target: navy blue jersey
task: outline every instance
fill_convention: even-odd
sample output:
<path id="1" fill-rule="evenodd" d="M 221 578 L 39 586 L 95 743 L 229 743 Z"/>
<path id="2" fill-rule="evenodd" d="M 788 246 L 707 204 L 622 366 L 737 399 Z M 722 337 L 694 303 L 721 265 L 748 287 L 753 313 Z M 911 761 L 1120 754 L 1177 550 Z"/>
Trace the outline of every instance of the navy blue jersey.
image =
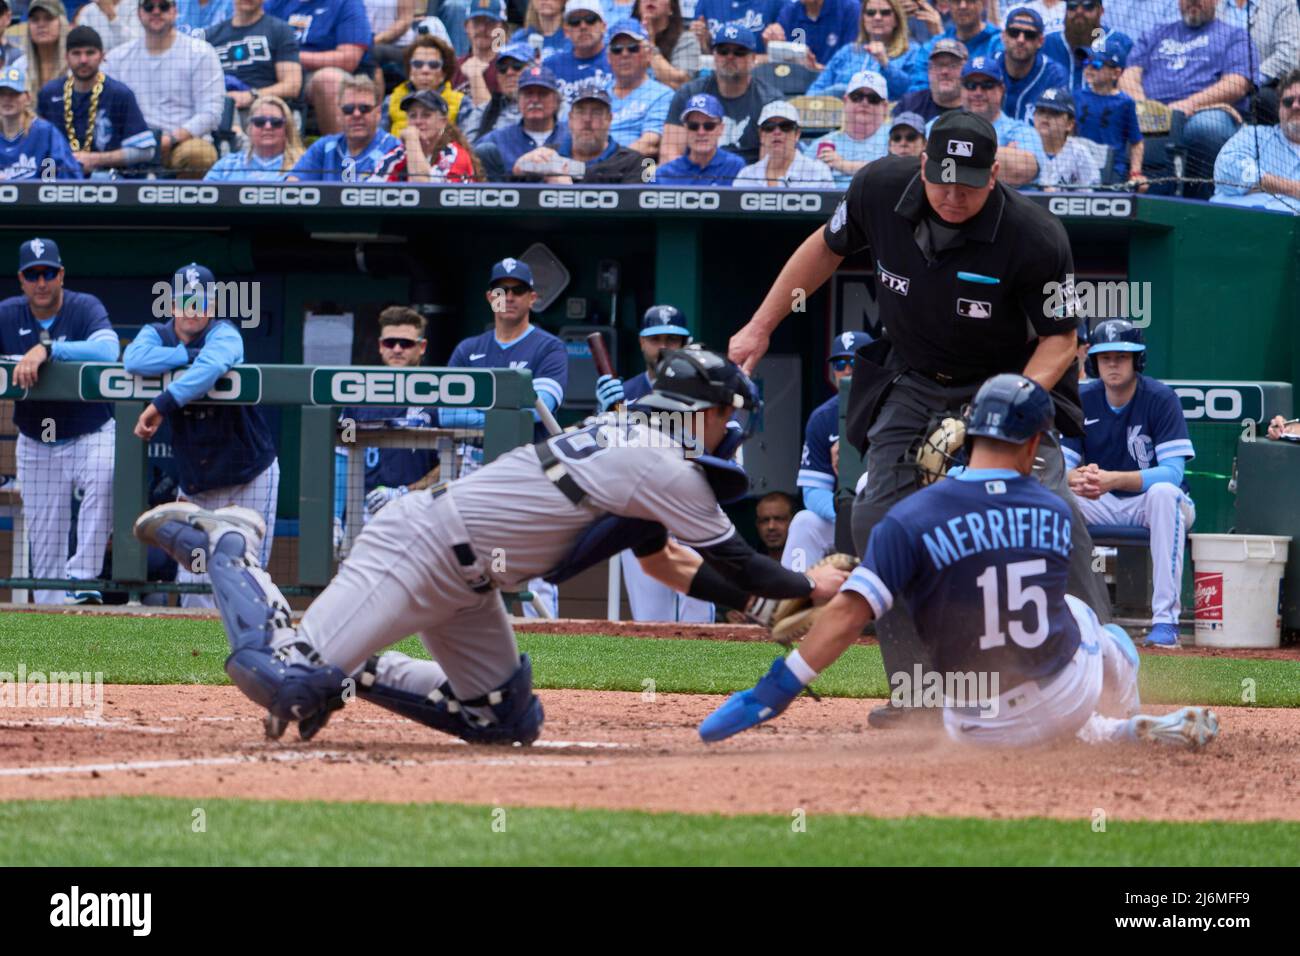
<path id="1" fill-rule="evenodd" d="M 55 440 L 67 440 L 96 430 L 112 417 L 112 405 L 104 403 L 29 401 L 16 402 L 14 415 L 15 423 L 21 433 L 34 440 L 41 441 L 45 430 L 44 421 L 53 420 Z M 104 306 L 96 296 L 65 290 L 59 313 L 45 324 L 55 345 L 55 360 L 61 360 L 59 342 L 83 342 L 100 332 L 99 338 L 112 338 L 114 344 L 111 362 L 117 359 L 117 335 L 113 330 Z M 34 318 L 25 297 L 20 295 L 0 301 L 0 355 L 21 356 L 39 343 L 43 324 Z"/>
<path id="2" fill-rule="evenodd" d="M 532 386 L 539 396 L 549 395 L 554 401 L 554 408 L 561 407 L 567 382 L 568 368 L 567 350 L 562 340 L 537 326 L 531 326 L 523 336 L 504 345 L 497 341 L 493 329 L 463 340 L 456 347 L 448 363 L 451 367 L 497 368 L 528 369 L 532 375 Z M 535 436 L 538 441 L 549 435 L 540 423 L 535 426 Z"/>
<path id="3" fill-rule="evenodd" d="M 796 485 L 800 488 L 823 489 L 834 492 L 836 483 L 836 476 L 832 467 L 831 445 L 838 440 L 839 416 L 839 398 L 836 394 L 818 407 L 808 417 Z"/>
<path id="4" fill-rule="evenodd" d="M 1106 399 L 1104 384 L 1098 379 L 1080 385 L 1080 397 L 1084 413 L 1085 435 L 1083 439 L 1063 437 L 1062 448 L 1068 468 L 1073 468 L 1083 464 L 1095 464 L 1106 471 L 1133 471 L 1151 468 L 1167 458 L 1193 459 L 1195 455 L 1179 398 L 1168 385 L 1139 373 L 1135 394 L 1128 404 L 1117 411 L 1111 409 Z M 1119 497 L 1128 497 L 1141 492 L 1116 490 L 1111 493 Z M 1184 480 L 1181 488 L 1187 493 L 1188 487 Z"/>
<path id="5" fill-rule="evenodd" d="M 653 388 L 648 372 L 644 372 L 624 382 L 624 392 L 625 402 L 630 404 L 642 398 L 650 392 Z"/>
<path id="6" fill-rule="evenodd" d="M 438 462 L 437 453 L 431 449 L 417 449 L 364 447 L 365 465 L 364 490 L 368 492 L 379 486 L 395 487 L 412 484 L 427 475 Z M 344 408 L 340 417 L 360 422 L 373 421 L 396 421 L 408 426 L 423 427 L 435 427 L 434 418 L 427 409 L 412 407 L 379 407 L 364 406 Z"/>
<path id="7" fill-rule="evenodd" d="M 246 484 L 270 467 L 276 457 L 274 442 L 262 408 L 254 405 L 186 404 L 180 406 L 174 401 L 153 403 L 166 412 L 172 432 L 173 449 L 182 491 L 189 494 Z M 170 349 L 181 345 L 172 321 L 148 325 L 158 337 L 161 347 Z M 233 324 L 214 321 L 186 347 L 202 351 L 205 345 L 223 325 L 226 338 Z"/>
<path id="8" fill-rule="evenodd" d="M 72 125 L 81 149 L 99 152 L 115 151 L 123 147 L 150 149 L 156 145 L 131 88 L 106 75 L 96 111 L 95 128 L 88 144 L 86 133 L 92 92 L 72 92 Z M 66 78 L 60 76 L 41 87 L 38 98 L 38 114 L 66 136 L 64 95 Z"/>
<path id="9" fill-rule="evenodd" d="M 1118 92 L 1110 95 L 1099 95 L 1085 88 L 1073 92 L 1077 113 L 1077 132 L 1079 136 L 1112 147 L 1114 154 L 1114 170 L 1122 177 L 1128 175 L 1128 146 L 1143 139 L 1138 119 L 1135 102 L 1126 94 Z"/>
<path id="10" fill-rule="evenodd" d="M 913 613 L 920 639 L 930 649 L 938 672 L 997 673 L 999 694 L 1027 680 L 1053 676 L 1075 655 L 1080 639 L 1078 628 L 1065 600 L 1071 542 L 1071 513 L 1065 501 L 1033 479 L 1008 470 L 981 469 L 932 484 L 896 504 L 872 530 L 863 562 L 842 588 L 863 595 L 879 618 L 901 597 Z"/>

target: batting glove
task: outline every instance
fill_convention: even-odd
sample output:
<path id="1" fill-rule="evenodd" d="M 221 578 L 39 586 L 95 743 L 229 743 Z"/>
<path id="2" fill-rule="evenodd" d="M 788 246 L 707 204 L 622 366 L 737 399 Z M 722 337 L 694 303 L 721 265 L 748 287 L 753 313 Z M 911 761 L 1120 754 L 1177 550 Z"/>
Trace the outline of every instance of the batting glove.
<path id="1" fill-rule="evenodd" d="M 465 409 L 443 408 L 439 410 L 439 424 L 445 428 L 459 428 L 463 429 L 478 428 L 483 428 L 485 419 L 483 411 L 479 409 Z"/>
<path id="2" fill-rule="evenodd" d="M 599 412 L 604 413 L 617 404 L 622 403 L 625 399 L 623 380 L 612 375 L 606 374 L 598 378 L 596 384 L 596 394 Z"/>
<path id="3" fill-rule="evenodd" d="M 391 501 L 407 493 L 409 489 L 404 485 L 394 487 L 378 486 L 365 496 L 365 505 L 369 514 L 373 515 Z"/>

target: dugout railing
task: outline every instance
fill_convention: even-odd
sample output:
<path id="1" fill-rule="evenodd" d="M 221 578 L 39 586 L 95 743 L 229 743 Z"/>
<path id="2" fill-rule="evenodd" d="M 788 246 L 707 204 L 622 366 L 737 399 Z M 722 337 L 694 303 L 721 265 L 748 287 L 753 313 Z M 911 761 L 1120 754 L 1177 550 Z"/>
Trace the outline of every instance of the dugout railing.
<path id="1" fill-rule="evenodd" d="M 528 370 L 361 366 L 240 365 L 227 372 L 199 404 L 238 403 L 298 407 L 302 418 L 297 447 L 277 447 L 280 460 L 294 455 L 298 465 L 298 556 L 295 580 L 285 583 L 286 594 L 312 595 L 325 586 L 334 574 L 334 449 L 340 444 L 339 419 L 341 408 L 373 406 L 479 409 L 484 410 L 483 459 L 486 463 L 533 438 L 535 395 Z M 0 401 L 91 401 L 112 403 L 116 446 L 113 477 L 111 576 L 107 579 L 40 578 L 12 573 L 0 579 L 0 589 L 89 589 L 127 592 L 133 601 L 146 592 L 208 591 L 207 586 L 166 583 L 148 580 L 146 550 L 132 535 L 132 524 L 148 506 L 148 444 L 132 433 L 139 415 L 164 386 L 160 378 L 128 374 L 120 363 L 53 363 L 42 367 L 38 384 L 28 391 L 13 384 L 14 361 L 0 361 Z M 17 568 L 23 525 L 20 487 L 5 489 L 0 521 L 8 514 Z M 462 440 L 478 430 L 436 429 L 428 437 Z M 358 448 L 372 441 L 363 436 Z"/>

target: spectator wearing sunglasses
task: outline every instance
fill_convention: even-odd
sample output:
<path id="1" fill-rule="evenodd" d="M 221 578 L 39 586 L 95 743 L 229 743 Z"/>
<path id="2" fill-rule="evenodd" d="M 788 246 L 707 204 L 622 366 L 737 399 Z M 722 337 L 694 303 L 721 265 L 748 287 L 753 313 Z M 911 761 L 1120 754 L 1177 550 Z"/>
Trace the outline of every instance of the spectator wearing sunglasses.
<path id="1" fill-rule="evenodd" d="M 1122 63 L 1126 59 L 1133 45 L 1130 35 L 1112 27 L 1110 18 L 1101 0 L 1065 0 L 1065 19 L 1063 29 L 1047 36 L 1042 49 L 1043 55 L 1057 63 L 1068 73 L 1069 81 L 1067 85 L 1073 94 L 1085 88 L 1084 71 L 1087 61 L 1097 49 L 1116 51 Z M 1176 0 L 1171 0 L 1173 13 L 1176 17 Z M 1165 0 L 1155 0 L 1163 11 Z M 1144 26 L 1149 27 L 1160 21 L 1150 20 Z M 1145 2 L 1142 7 L 1152 7 L 1152 2 Z"/>
<path id="2" fill-rule="evenodd" d="M 613 113 L 613 124 L 610 130 L 611 137 L 621 145 L 651 157 L 656 157 L 673 94 L 672 89 L 650 77 L 649 72 L 652 46 L 642 25 L 634 19 L 622 20 L 612 28 L 609 57 L 615 80 L 610 91 Z"/>
<path id="3" fill-rule="evenodd" d="M 851 45 L 858 32 L 862 6 L 860 0 L 789 0 L 782 7 L 776 22 L 766 27 L 763 32 L 764 42 L 791 40 L 805 43 L 811 55 L 810 68 L 821 70 L 840 48 Z"/>
<path id="4" fill-rule="evenodd" d="M 917 114 L 904 112 L 896 115 L 889 126 L 889 154 L 897 156 L 920 156 L 926 147 L 925 120 Z"/>
<path id="5" fill-rule="evenodd" d="M 916 113 L 928 122 L 937 118 L 944 113 L 961 106 L 961 72 L 969 53 L 960 41 L 949 39 L 940 39 L 929 48 L 927 55 L 927 84 L 925 88 L 905 94 L 896 102 L 895 113 Z"/>
<path id="6" fill-rule="evenodd" d="M 1086 87 L 1074 93 L 1079 134 L 1086 138 L 1111 147 L 1115 156 L 1114 169 L 1118 179 L 1141 180 L 1143 176 L 1144 141 L 1134 101 L 1117 86 L 1124 64 L 1124 55 L 1121 44 L 1113 43 L 1113 36 L 1104 49 L 1091 51 L 1084 70 Z"/>
<path id="7" fill-rule="evenodd" d="M 176 31 L 177 9 L 172 0 L 142 0 L 137 9 L 144 35 L 108 52 L 103 70 L 133 91 L 147 124 L 154 131 L 162 164 L 182 178 L 201 178 L 216 161 L 218 154 L 209 137 L 221 121 L 225 97 L 224 76 L 217 54 L 208 43 Z"/>
<path id="8" fill-rule="evenodd" d="M 643 171 L 653 163 L 638 152 L 619 145 L 610 135 L 612 112 L 610 93 L 595 78 L 574 84 L 568 120 L 569 142 L 558 149 L 542 146 L 526 153 L 516 161 L 513 171 L 515 177 L 523 181 L 541 181 L 551 184 L 571 185 L 577 183 L 639 184 L 643 182 Z"/>
<path id="9" fill-rule="evenodd" d="M 924 46 L 911 42 L 906 15 L 899 0 L 865 0 L 861 5 L 861 19 L 857 41 L 840 47 L 823 70 L 809 87 L 808 94 L 843 95 L 851 78 L 857 73 L 867 70 L 879 72 L 887 79 L 889 98 L 896 100 L 915 88 L 923 88 L 926 83 Z"/>
<path id="10" fill-rule="evenodd" d="M 457 123 L 466 94 L 453 89 L 449 79 L 452 64 L 456 62 L 454 50 L 446 40 L 432 35 L 419 35 L 405 51 L 404 62 L 407 79 L 394 88 L 388 98 L 387 113 L 387 128 L 395 137 L 400 137 L 407 123 L 407 118 L 401 104 L 410 94 L 427 90 L 438 94 L 447 105 L 449 123 Z M 489 92 L 484 98 L 485 103 L 491 97 Z M 488 93 L 485 86 L 482 93 Z"/>
<path id="11" fill-rule="evenodd" d="M 766 104 L 783 99 L 779 90 L 752 75 L 758 41 L 750 29 L 726 24 L 714 34 L 714 72 L 683 85 L 674 96 L 660 149 L 660 162 L 667 162 L 681 156 L 685 148 L 686 132 L 680 121 L 673 118 L 684 116 L 687 102 L 697 94 L 704 93 L 716 98 L 724 111 L 725 121 L 721 147 L 736 153 L 747 163 L 755 163 L 759 157 L 758 118 Z"/>
<path id="12" fill-rule="evenodd" d="M 875 341 L 869 333 L 849 331 L 836 335 L 828 359 L 828 371 L 836 392 L 812 412 L 807 420 L 796 485 L 802 496 L 804 510 L 796 514 L 790 524 L 780 561 L 786 569 L 804 571 L 833 550 L 836 515 L 835 500 L 837 473 L 832 454 L 832 447 L 839 439 L 839 382 L 852 376 L 854 355 L 858 349 Z"/>
<path id="13" fill-rule="evenodd" d="M 204 177 L 208 181 L 232 182 L 237 181 L 283 181 L 303 154 L 304 149 L 288 103 L 276 96 L 261 96 L 250 106 L 247 127 L 248 145 L 246 149 L 228 154 L 220 158 Z"/>
<path id="14" fill-rule="evenodd" d="M 745 166 L 744 161 L 734 153 L 719 149 L 724 130 L 723 107 L 716 97 L 700 92 L 689 99 L 679 118 L 679 127 L 684 131 L 685 149 L 682 155 L 657 167 L 655 178 L 656 183 L 666 185 L 730 185 Z"/>
<path id="15" fill-rule="evenodd" d="M 1028 7 L 1018 7 L 1009 14 L 1003 33 L 1003 53 L 999 55 L 1006 82 L 1006 92 L 1003 110 L 1014 118 L 1028 121 L 1031 107 L 1046 90 L 1068 85 L 1068 77 L 1061 66 L 1043 55 L 1041 51 L 1045 38 L 1043 21 L 1036 11 Z"/>
<path id="16" fill-rule="evenodd" d="M 993 125 L 998 137 L 997 159 L 1000 167 L 999 178 L 1009 186 L 1025 186 L 1035 181 L 1047 162 L 1039 136 L 1033 127 L 1008 115 L 1002 110 L 1005 88 L 1001 67 L 995 59 L 984 57 L 975 57 L 967 63 L 962 72 L 962 104 L 964 109 L 980 116 Z"/>
<path id="17" fill-rule="evenodd" d="M 460 59 L 452 84 L 455 89 L 467 91 L 476 102 L 482 102 L 484 88 L 491 94 L 499 92 L 499 80 L 496 71 L 496 57 L 507 35 L 506 13 L 503 0 L 472 0 L 466 12 L 465 24 L 471 51 Z"/>
<path id="18" fill-rule="evenodd" d="M 400 142 L 390 134 L 378 129 L 380 115 L 378 91 L 372 79 L 365 75 L 346 76 L 340 87 L 338 107 L 344 121 L 343 132 L 319 138 L 304 154 L 292 168 L 288 181 L 356 182 L 366 180 L 375 172 L 385 155 Z"/>
<path id="19" fill-rule="evenodd" d="M 1043 33 L 1048 34 L 1059 32 L 1063 29 L 1066 16 L 1066 6 L 1064 0 L 1030 0 L 1030 2 L 1016 5 L 1006 15 L 1003 22 L 1004 27 L 1010 23 L 1012 14 L 1018 9 L 1029 9 L 1036 13 L 1044 25 Z"/>
<path id="20" fill-rule="evenodd" d="M 546 63 L 558 80 L 562 96 L 567 100 L 576 84 L 593 81 L 607 87 L 613 85 L 614 75 L 606 50 L 604 14 L 599 0 L 566 0 L 563 29 L 571 44 L 571 49 L 552 56 Z"/>
<path id="21" fill-rule="evenodd" d="M 448 120 L 448 105 L 436 91 L 429 89 L 407 94 L 401 106 L 410 119 L 400 138 L 401 142 L 382 159 L 369 179 L 380 182 L 453 183 L 481 182 L 485 178 L 481 164 L 461 131 Z"/>
<path id="22" fill-rule="evenodd" d="M 833 174 L 834 186 L 845 189 L 855 173 L 868 163 L 889 153 L 889 133 L 885 123 L 889 109 L 886 81 L 881 74 L 873 71 L 863 71 L 851 79 L 843 99 L 844 104 L 842 128 L 813 141 L 808 151 L 828 167 Z"/>
<path id="23" fill-rule="evenodd" d="M 1274 126 L 1246 125 L 1230 139 L 1218 155 L 1215 165 L 1216 187 L 1212 202 L 1258 207 L 1300 215 L 1300 70 L 1294 70 L 1279 82 L 1279 124 Z"/>
<path id="24" fill-rule="evenodd" d="M 1047 89 L 1036 102 L 1033 114 L 1033 123 L 1042 143 L 1046 160 L 1038 178 L 1038 185 L 1049 192 L 1056 186 L 1094 186 L 1100 182 L 1100 170 L 1092 152 L 1085 145 L 1080 137 L 1076 136 L 1075 103 L 1068 90 L 1063 87 Z"/>
<path id="25" fill-rule="evenodd" d="M 952 22 L 942 34 L 929 43 L 931 51 L 940 39 L 950 39 L 960 41 L 968 52 L 969 57 L 993 57 L 1002 51 L 1002 35 L 999 27 L 985 20 L 985 0 L 951 0 L 950 7 Z"/>
<path id="26" fill-rule="evenodd" d="M 517 124 L 497 130 L 477 141 L 476 146 L 488 181 L 505 181 L 514 178 L 516 164 L 522 156 L 541 147 L 546 147 L 558 153 L 569 146 L 568 125 L 558 119 L 561 101 L 558 81 L 548 68 L 543 66 L 529 66 L 518 81 L 521 119 Z"/>
<path id="27" fill-rule="evenodd" d="M 367 53 L 372 42 L 372 33 L 362 0 L 265 0 L 265 12 L 286 22 L 294 32 L 299 42 L 304 94 L 310 103 L 322 135 L 337 134 L 345 123 L 337 105 L 343 81 L 353 75 L 373 76 L 374 65 Z"/>
<path id="28" fill-rule="evenodd" d="M 555 55 L 571 49 L 572 44 L 563 29 L 564 9 L 564 0 L 529 0 L 523 26 L 512 35 L 510 43 L 522 43 L 531 47 L 534 36 L 542 37 L 540 55 L 543 63 Z"/>
<path id="29" fill-rule="evenodd" d="M 470 98 L 463 101 L 457 124 L 471 143 L 476 143 L 494 131 L 511 127 L 519 123 L 522 117 L 519 104 L 518 85 L 523 72 L 533 64 L 533 50 L 527 43 L 511 43 L 501 50 L 495 61 L 499 90 L 491 94 L 487 102 L 481 104 L 473 102 L 471 90 Z"/>
<path id="30" fill-rule="evenodd" d="M 762 157 L 758 162 L 746 167 L 738 174 L 734 183 L 737 187 L 802 188 L 830 188 L 834 181 L 828 165 L 803 155 L 799 150 L 801 119 L 797 108 L 788 102 L 778 100 L 767 105 L 760 116 L 759 129 Z"/>
<path id="31" fill-rule="evenodd" d="M 287 23 L 264 12 L 261 0 L 235 0 L 233 16 L 205 30 L 204 37 L 217 53 L 226 81 L 227 94 L 240 114 L 240 125 L 246 127 L 249 109 L 260 96 L 272 96 L 291 102 L 298 99 L 302 91 L 302 70 L 298 40 Z"/>

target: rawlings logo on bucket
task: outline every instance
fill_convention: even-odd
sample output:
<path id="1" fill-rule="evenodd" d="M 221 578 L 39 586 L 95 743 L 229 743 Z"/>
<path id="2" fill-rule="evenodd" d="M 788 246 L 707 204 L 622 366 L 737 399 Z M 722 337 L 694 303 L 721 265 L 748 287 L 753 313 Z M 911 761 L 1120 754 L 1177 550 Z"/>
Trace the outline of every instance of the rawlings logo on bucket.
<path id="1" fill-rule="evenodd" d="M 1195 610 L 1195 618 L 1198 627 L 1202 622 L 1223 621 L 1223 572 L 1196 572 L 1194 576 Z M 1212 629 L 1215 625 L 1209 625 Z"/>

